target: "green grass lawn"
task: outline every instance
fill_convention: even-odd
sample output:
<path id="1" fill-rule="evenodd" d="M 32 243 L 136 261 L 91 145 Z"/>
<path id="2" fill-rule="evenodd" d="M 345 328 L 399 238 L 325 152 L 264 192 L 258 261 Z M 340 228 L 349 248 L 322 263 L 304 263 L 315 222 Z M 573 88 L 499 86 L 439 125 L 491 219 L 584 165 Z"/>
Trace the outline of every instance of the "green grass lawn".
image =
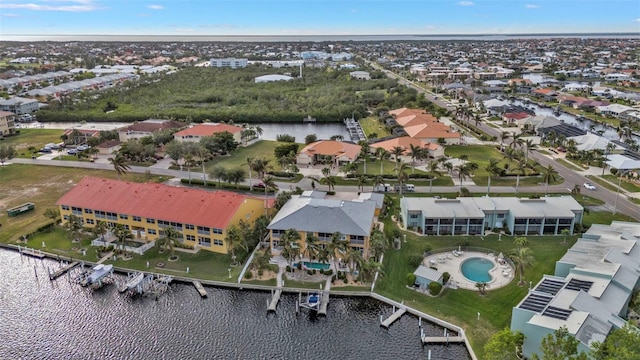
<path id="1" fill-rule="evenodd" d="M 370 134 L 374 133 L 378 134 L 376 138 L 381 138 L 390 135 L 390 134 L 382 124 L 378 120 L 376 116 L 371 116 L 366 118 L 360 119 L 359 122 L 367 138 Z"/>
<path id="2" fill-rule="evenodd" d="M 619 177 L 610 174 L 608 175 L 601 176 L 601 177 L 616 185 L 620 182 L 620 187 L 630 192 L 640 192 L 640 185 L 637 184 L 632 182 L 627 179 L 623 178 L 621 182 Z M 617 190 L 617 187 L 614 188 Z"/>
<path id="3" fill-rule="evenodd" d="M 230 155 L 217 157 L 206 163 L 206 171 L 209 173 L 214 166 L 222 166 L 228 169 L 237 168 L 241 168 L 248 172 L 247 158 L 264 158 L 269 160 L 269 165 L 272 165 L 274 169 L 279 171 L 281 167 L 277 160 L 275 158 L 274 151 L 276 146 L 280 145 L 281 143 L 274 141 L 261 140 L 247 147 L 240 147 Z M 199 169 L 193 168 L 192 170 L 197 172 Z"/>
<path id="4" fill-rule="evenodd" d="M 14 136 L 6 137 L 0 144 L 13 146 L 16 150 L 16 157 L 25 158 L 31 158 L 32 152 L 28 150 L 32 146 L 35 153 L 41 148 L 48 143 L 57 143 L 61 142 L 62 130 L 56 129 L 20 129 L 20 134 Z"/>
<path id="5" fill-rule="evenodd" d="M 614 215 L 610 212 L 590 212 L 589 214 L 585 214 L 583 220 L 583 225 L 586 230 L 589 227 L 593 224 L 610 224 L 613 220 L 620 221 L 636 222 L 636 220 L 626 215 L 618 213 Z"/>
<path id="6" fill-rule="evenodd" d="M 570 169 L 575 171 L 580 172 L 586 170 L 579 165 L 571 161 L 564 159 L 556 159 L 555 161 Z"/>
<path id="7" fill-rule="evenodd" d="M 0 242 L 10 243 L 18 240 L 21 235 L 32 233 L 41 226 L 51 221 L 43 215 L 47 208 L 55 208 L 56 201 L 83 177 L 88 175 L 115 179 L 118 175 L 113 171 L 42 166 L 14 164 L 0 168 L 0 219 L 1 228 L 0 235 Z M 13 217 L 8 217 L 5 209 L 16 206 L 26 202 L 35 202 L 35 210 Z M 144 174 L 130 174 L 123 176 L 123 180 L 138 182 L 155 181 L 164 181 L 166 177 L 152 176 L 148 177 Z"/>

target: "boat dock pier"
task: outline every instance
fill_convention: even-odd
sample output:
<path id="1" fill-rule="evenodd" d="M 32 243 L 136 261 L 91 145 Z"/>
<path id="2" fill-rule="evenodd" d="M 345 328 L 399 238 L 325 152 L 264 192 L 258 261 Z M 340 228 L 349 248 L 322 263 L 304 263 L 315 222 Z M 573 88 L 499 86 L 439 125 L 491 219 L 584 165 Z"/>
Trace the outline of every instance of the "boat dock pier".
<path id="1" fill-rule="evenodd" d="M 427 336 L 424 334 L 424 330 L 420 327 L 421 335 L 420 333 L 422 344 L 439 344 L 460 343 L 464 343 L 465 341 L 464 337 L 460 336 L 449 336 L 447 327 L 444 330 L 444 336 L 439 337 Z"/>
<path id="2" fill-rule="evenodd" d="M 25 255 L 41 259 L 45 258 L 46 255 L 41 252 L 43 251 L 36 251 L 38 250 L 18 246 L 18 250 L 21 255 Z"/>
<path id="3" fill-rule="evenodd" d="M 118 287 L 118 292 L 122 293 L 128 290 L 134 290 L 138 292 L 138 293 L 142 293 L 142 282 L 144 279 L 144 273 L 140 272 L 134 273 L 129 273 L 126 280 Z"/>
<path id="4" fill-rule="evenodd" d="M 206 298 L 208 295 L 207 291 L 205 289 L 201 283 L 200 281 L 193 281 L 193 284 L 196 289 L 202 298 Z"/>
<path id="5" fill-rule="evenodd" d="M 49 276 L 50 280 L 54 280 L 66 273 L 80 264 L 77 260 L 53 272 L 49 272 Z"/>
<path id="6" fill-rule="evenodd" d="M 268 302 L 267 309 L 268 312 L 275 312 L 278 303 L 282 293 L 283 279 L 282 280 L 283 274 L 283 268 L 279 267 L 279 271 L 278 272 L 276 282 L 277 280 L 277 287 L 274 292 L 272 289 L 272 297 L 270 302 Z"/>
<path id="7" fill-rule="evenodd" d="M 329 302 L 329 298 L 331 283 L 331 278 L 328 278 L 326 282 L 324 290 L 321 295 L 320 303 L 318 313 L 318 315 L 322 315 L 326 316 L 328 304 Z"/>
<path id="8" fill-rule="evenodd" d="M 382 314 L 380 317 L 380 325 L 383 327 L 388 329 L 391 324 L 397 320 L 403 315 L 404 315 L 407 311 L 405 307 L 401 307 L 396 310 L 395 306 L 394 305 L 392 315 L 387 318 L 387 319 L 383 321 L 382 318 Z"/>

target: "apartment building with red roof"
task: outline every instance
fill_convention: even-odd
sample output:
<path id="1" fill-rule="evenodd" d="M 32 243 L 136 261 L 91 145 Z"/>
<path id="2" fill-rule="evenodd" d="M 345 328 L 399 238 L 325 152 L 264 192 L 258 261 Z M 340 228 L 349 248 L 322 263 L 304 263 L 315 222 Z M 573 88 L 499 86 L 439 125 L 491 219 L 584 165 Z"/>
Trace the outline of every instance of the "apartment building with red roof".
<path id="1" fill-rule="evenodd" d="M 265 204 L 270 205 L 265 199 L 226 191 L 208 191 L 197 189 L 177 187 L 154 183 L 137 183 L 87 176 L 57 201 L 63 224 L 73 215 L 80 219 L 85 227 L 92 228 L 100 221 L 106 222 L 110 227 L 121 224 L 131 231 L 135 238 L 141 241 L 153 241 L 164 235 L 163 229 L 170 226 L 182 234 L 181 242 L 199 249 L 226 254 L 228 249 L 225 239 L 228 229 L 243 220 L 251 224 L 261 215 L 265 213 Z"/>
<path id="2" fill-rule="evenodd" d="M 445 144 L 454 145 L 459 144 L 461 138 L 460 133 L 452 131 L 450 126 L 443 124 L 434 116 L 422 109 L 415 109 L 402 108 L 389 111 L 389 114 L 392 115 L 398 124 L 403 127 L 408 136 L 412 138 L 418 139 L 428 143 L 438 143 L 444 141 Z"/>
<path id="3" fill-rule="evenodd" d="M 361 151 L 361 146 L 345 142 L 329 140 L 322 140 L 307 145 L 301 150 L 299 152 L 297 156 L 297 164 L 309 165 L 321 162 L 330 162 L 334 165 L 339 166 L 354 162 L 358 157 Z"/>
<path id="4" fill-rule="evenodd" d="M 174 140 L 181 142 L 199 142 L 202 138 L 227 131 L 234 136 L 234 140 L 240 143 L 241 141 L 241 135 L 242 127 L 220 123 L 201 123 L 203 124 L 198 124 L 174 133 Z"/>

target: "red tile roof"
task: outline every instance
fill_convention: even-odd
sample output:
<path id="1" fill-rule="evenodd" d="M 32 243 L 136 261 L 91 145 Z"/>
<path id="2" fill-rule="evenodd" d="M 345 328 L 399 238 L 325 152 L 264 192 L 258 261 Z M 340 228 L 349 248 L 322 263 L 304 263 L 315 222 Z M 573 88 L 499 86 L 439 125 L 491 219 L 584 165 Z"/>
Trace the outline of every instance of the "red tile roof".
<path id="1" fill-rule="evenodd" d="M 207 136 L 212 136 L 213 134 L 225 132 L 226 131 L 232 134 L 242 131 L 241 127 L 226 124 L 210 123 L 202 123 L 194 126 L 180 131 L 174 134 L 175 137 L 192 136 L 198 136 L 202 137 Z"/>
<path id="2" fill-rule="evenodd" d="M 224 229 L 232 218 L 247 196 L 227 191 L 209 191 L 171 186 L 152 183 L 137 183 L 92 177 L 85 177 L 73 188 L 59 199 L 56 204 L 64 205 L 142 217 Z"/>

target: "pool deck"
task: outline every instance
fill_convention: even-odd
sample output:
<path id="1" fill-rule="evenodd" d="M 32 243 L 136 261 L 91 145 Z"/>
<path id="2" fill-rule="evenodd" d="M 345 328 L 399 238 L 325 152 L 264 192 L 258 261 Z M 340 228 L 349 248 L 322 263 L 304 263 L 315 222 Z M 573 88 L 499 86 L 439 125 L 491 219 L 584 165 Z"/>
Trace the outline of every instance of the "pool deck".
<path id="1" fill-rule="evenodd" d="M 471 258 L 482 258 L 490 260 L 494 263 L 494 267 L 489 271 L 492 280 L 488 282 L 487 291 L 508 285 L 514 278 L 514 270 L 508 263 L 500 264 L 498 254 L 477 252 L 462 252 L 455 256 L 453 252 L 434 253 L 423 259 L 423 265 L 429 267 L 436 267 L 438 271 L 442 273 L 447 272 L 451 275 L 449 286 L 455 288 L 462 288 L 472 290 L 477 290 L 476 282 L 466 279 L 461 272 L 461 266 L 464 261 Z"/>

